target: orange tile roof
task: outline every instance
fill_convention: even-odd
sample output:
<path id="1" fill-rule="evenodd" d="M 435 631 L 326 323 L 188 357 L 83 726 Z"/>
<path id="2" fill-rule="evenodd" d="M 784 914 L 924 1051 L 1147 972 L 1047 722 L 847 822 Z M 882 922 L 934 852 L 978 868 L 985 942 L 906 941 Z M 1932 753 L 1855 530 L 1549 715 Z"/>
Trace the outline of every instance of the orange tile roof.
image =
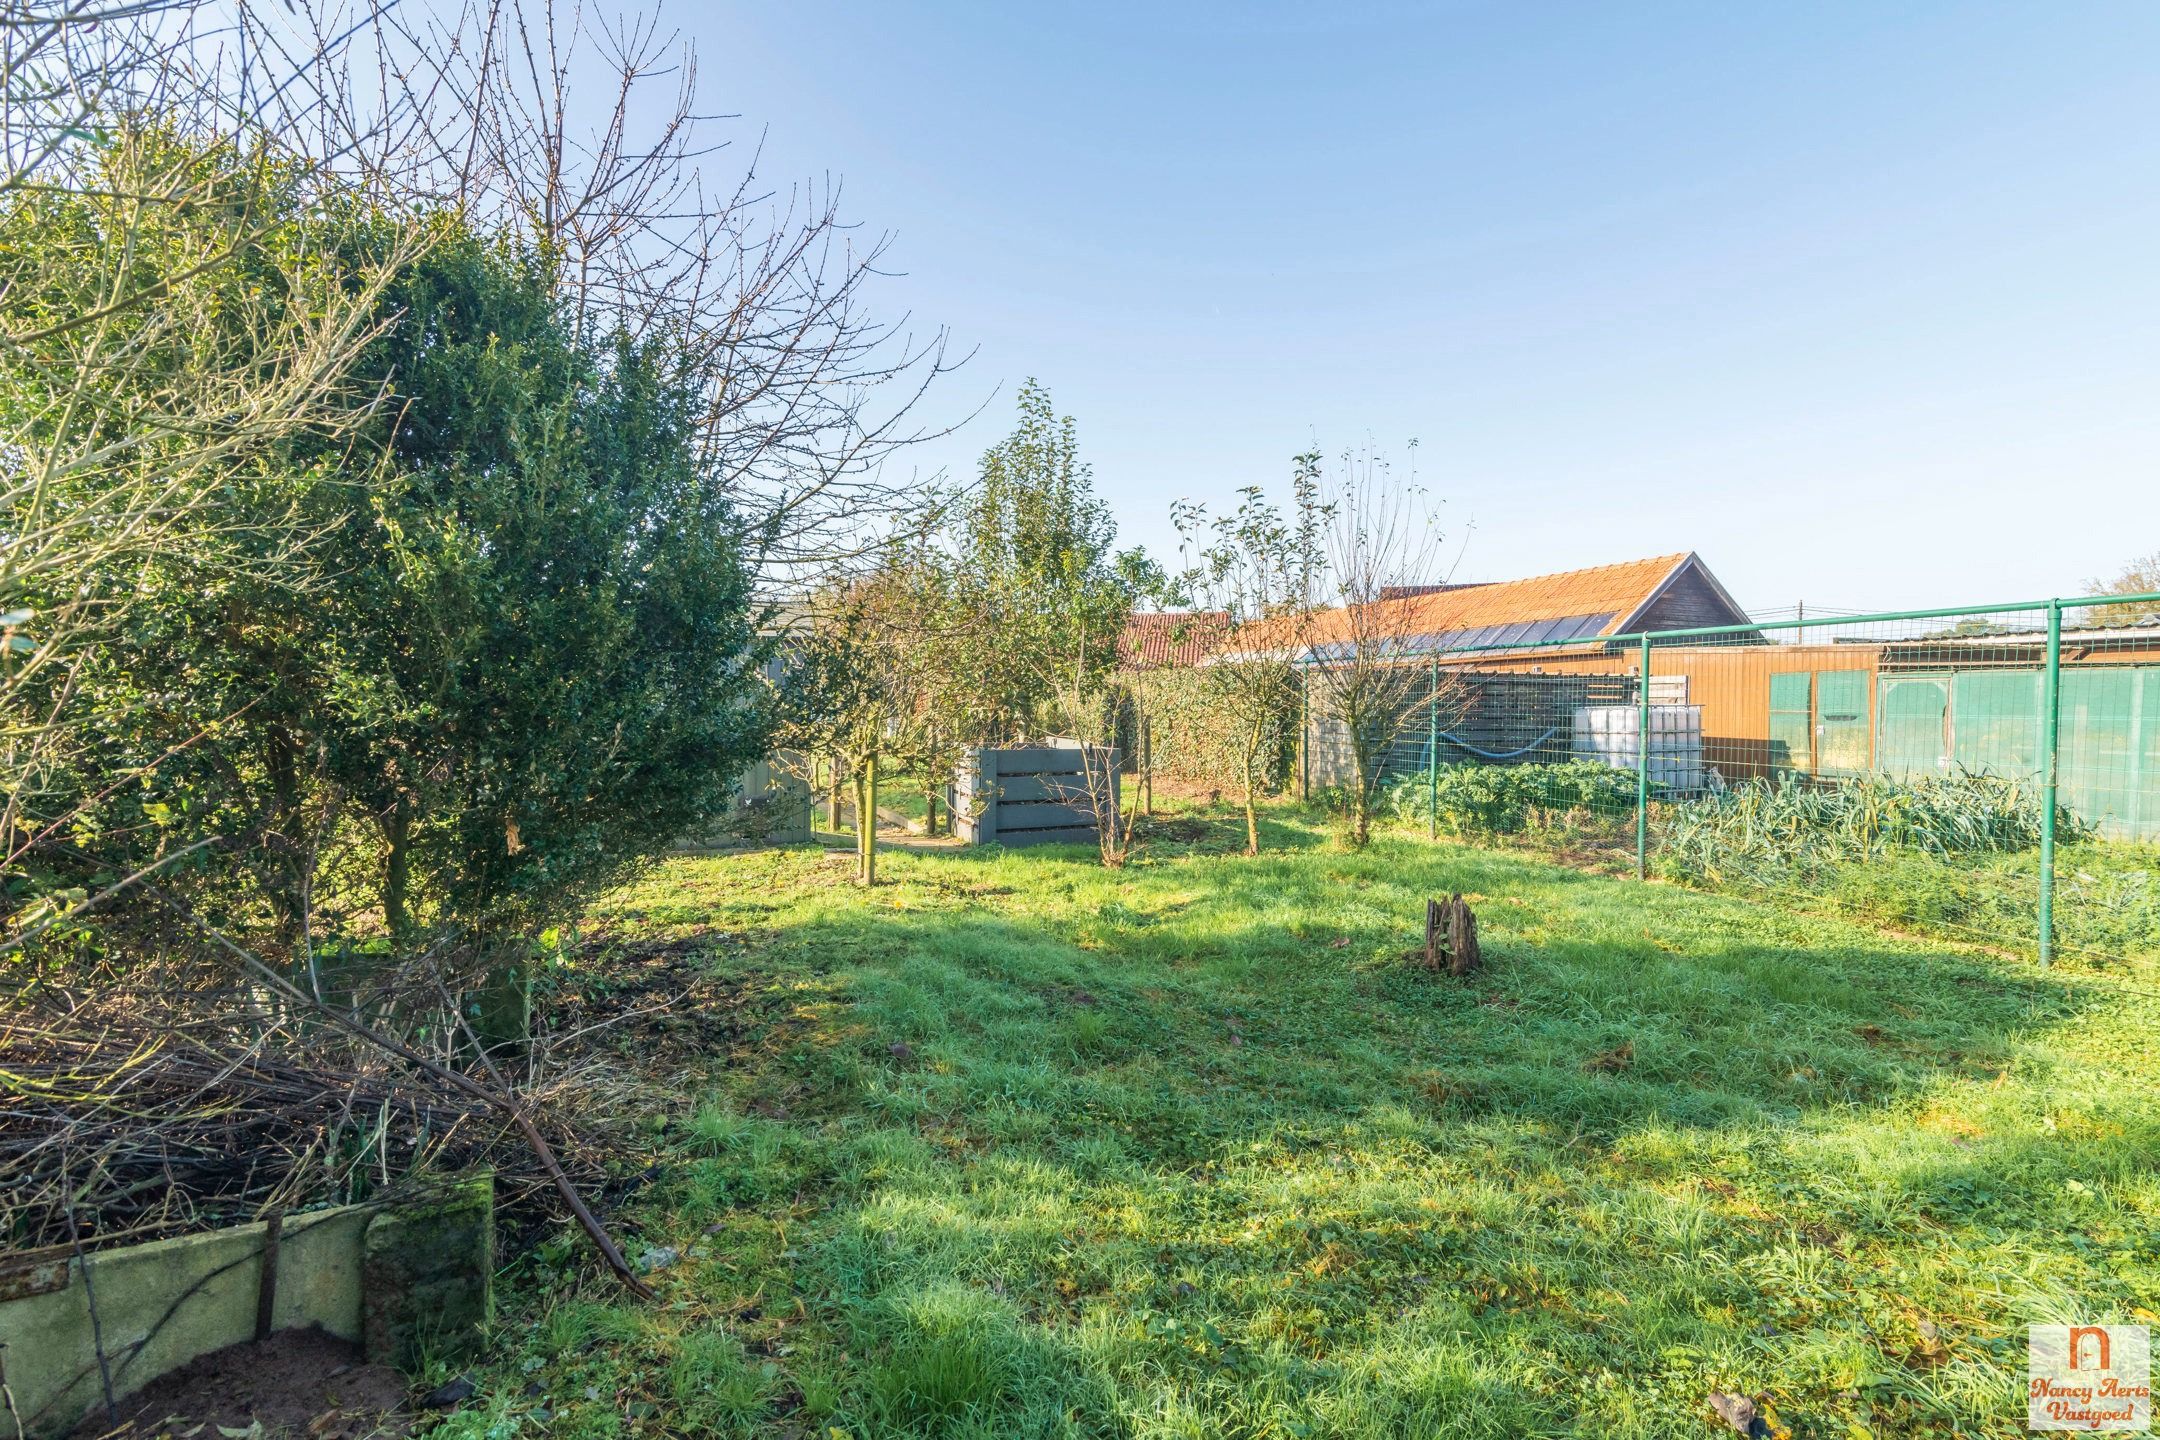
<path id="1" fill-rule="evenodd" d="M 1489 582 L 1378 602 L 1375 609 L 1386 618 L 1375 627 L 1380 633 L 1400 638 L 1456 634 L 1522 622 L 1604 615 L 1605 623 L 1583 632 L 1583 638 L 1617 633 L 1625 620 L 1642 607 L 1691 555 L 1682 553 L 1516 580 Z M 1346 612 L 1338 607 L 1312 616 L 1302 643 L 1309 645 L 1340 644 L 1351 637 Z M 1239 639 L 1261 642 L 1240 648 L 1263 648 L 1271 623 L 1265 622 L 1243 629 Z"/>
<path id="2" fill-rule="evenodd" d="M 1117 641 L 1120 664 L 1145 668 L 1194 665 L 1217 647 L 1229 628 L 1227 611 L 1141 612 L 1130 615 Z"/>

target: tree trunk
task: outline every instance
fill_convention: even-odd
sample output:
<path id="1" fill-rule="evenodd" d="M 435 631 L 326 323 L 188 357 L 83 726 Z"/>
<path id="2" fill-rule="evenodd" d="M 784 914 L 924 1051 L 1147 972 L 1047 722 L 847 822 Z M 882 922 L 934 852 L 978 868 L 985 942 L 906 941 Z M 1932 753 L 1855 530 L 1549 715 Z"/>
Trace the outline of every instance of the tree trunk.
<path id="1" fill-rule="evenodd" d="M 518 939 L 501 937 L 483 938 L 476 946 L 482 965 L 472 985 L 457 999 L 472 1034 L 489 1053 L 499 1057 L 522 1057 L 530 1037 L 533 957 L 530 945 Z"/>
<path id="2" fill-rule="evenodd" d="M 303 938 L 306 927 L 304 887 L 295 855 L 306 824 L 301 809 L 298 745 L 282 725 L 269 726 L 265 746 L 265 768 L 273 799 L 269 829 L 288 843 L 272 848 L 264 886 L 272 906 L 277 947 L 291 958 L 297 969 L 304 969 Z"/>
<path id="3" fill-rule="evenodd" d="M 1353 772 L 1354 785 L 1351 800 L 1351 843 L 1358 848 L 1370 843 L 1370 800 L 1373 759 L 1353 743 Z"/>
<path id="4" fill-rule="evenodd" d="M 1256 856 L 1259 852 L 1259 840 L 1257 824 L 1255 758 L 1252 747 L 1248 744 L 1243 765 L 1243 787 L 1244 811 L 1248 841 L 1246 854 Z"/>
<path id="5" fill-rule="evenodd" d="M 1082 743 L 1082 771 L 1090 802 L 1090 809 L 1096 821 L 1100 858 L 1107 868 L 1118 868 L 1124 863 L 1127 837 L 1119 802 L 1118 772 L 1114 746 Z"/>
<path id="6" fill-rule="evenodd" d="M 935 772 L 931 771 L 925 778 L 925 799 L 926 803 L 925 838 L 934 838 L 937 832 L 938 797 L 939 791 Z"/>
<path id="7" fill-rule="evenodd" d="M 1456 892 L 1445 905 L 1436 900 L 1428 900 L 1423 963 L 1427 969 L 1435 971 L 1443 969 L 1456 976 L 1464 975 L 1482 965 L 1474 915 L 1461 893 Z"/>
<path id="8" fill-rule="evenodd" d="M 410 875 L 410 806 L 407 798 L 400 793 L 382 822 L 386 847 L 384 885 L 382 898 L 385 922 L 394 948 L 401 951 L 412 930 L 409 907 Z"/>
<path id="9" fill-rule="evenodd" d="M 858 883 L 866 887 L 875 886 L 877 780 L 878 760 L 874 752 L 864 762 L 857 780 L 857 807 Z"/>
<path id="10" fill-rule="evenodd" d="M 1301 804 L 1310 802 L 1309 771 L 1309 689 L 1302 681 L 1299 688 L 1298 732 L 1295 749 L 1295 759 L 1298 781 L 1298 798 Z"/>

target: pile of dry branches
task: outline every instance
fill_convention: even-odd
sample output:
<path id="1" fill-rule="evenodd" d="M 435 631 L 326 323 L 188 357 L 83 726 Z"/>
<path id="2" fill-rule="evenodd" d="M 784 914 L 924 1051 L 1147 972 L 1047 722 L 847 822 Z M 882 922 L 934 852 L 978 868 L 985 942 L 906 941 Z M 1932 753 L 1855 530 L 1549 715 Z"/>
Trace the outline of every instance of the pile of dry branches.
<path id="1" fill-rule="evenodd" d="M 16 984 L 0 995 L 0 1238 L 15 1252 L 129 1243 L 257 1218 L 271 1211 L 394 1197 L 441 1171 L 491 1165 L 509 1202 L 553 1182 L 550 1165 L 523 1136 L 514 1114 L 524 1112 L 568 1155 L 588 1154 L 557 1100 L 578 1076 L 570 1069 L 512 1091 L 496 1074 L 446 1052 L 421 1064 L 356 1034 L 326 1011 L 253 983 L 216 991 L 179 988 L 168 973 L 103 977 L 95 985 Z M 598 1176 L 589 1161 L 575 1180 L 588 1185 Z"/>

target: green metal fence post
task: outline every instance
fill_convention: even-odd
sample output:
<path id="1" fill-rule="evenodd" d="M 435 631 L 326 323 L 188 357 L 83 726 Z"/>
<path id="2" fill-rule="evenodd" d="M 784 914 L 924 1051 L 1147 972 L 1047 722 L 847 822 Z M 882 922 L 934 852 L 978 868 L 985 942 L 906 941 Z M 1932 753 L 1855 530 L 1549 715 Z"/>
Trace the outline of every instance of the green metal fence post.
<path id="1" fill-rule="evenodd" d="M 1647 880 L 1647 819 L 1649 788 L 1649 751 L 1651 720 L 1650 683 L 1651 639 L 1647 633 L 1642 636 L 1639 684 L 1636 844 L 1637 880 Z"/>
<path id="2" fill-rule="evenodd" d="M 1437 809 L 1437 678 L 1438 672 L 1437 659 L 1431 661 L 1428 703 L 1428 739 L 1427 762 L 1429 827 L 1429 838 L 1436 841 L 1438 832 Z"/>
<path id="3" fill-rule="evenodd" d="M 2043 749 L 2042 764 L 2044 810 L 2041 834 L 2039 909 L 2039 964 L 2044 967 L 2051 965 L 2054 949 L 2054 914 L 2056 824 L 2058 805 L 2060 692 L 2062 603 L 2059 599 L 2049 602 L 2045 676 L 2042 706 Z"/>

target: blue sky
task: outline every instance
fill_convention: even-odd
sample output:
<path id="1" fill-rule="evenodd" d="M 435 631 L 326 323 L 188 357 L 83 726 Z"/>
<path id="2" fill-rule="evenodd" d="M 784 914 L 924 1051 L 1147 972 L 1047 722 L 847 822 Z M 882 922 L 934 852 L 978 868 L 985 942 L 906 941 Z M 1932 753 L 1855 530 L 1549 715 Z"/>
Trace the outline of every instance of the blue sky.
<path id="1" fill-rule="evenodd" d="M 1006 425 L 1014 386 L 1034 374 L 1072 414 L 1126 540 L 1167 548 L 1172 498 L 1222 499 L 1254 481 L 1281 486 L 1297 449 L 1419 442 L 1418 465 L 1464 555 L 1457 578 L 1498 578 L 1695 548 L 1748 606 L 1897 606 L 2061 595 L 2160 546 L 2160 5 L 1310 5 L 724 4 L 665 12 L 697 44 L 706 99 L 745 141 L 764 131 L 763 177 L 841 177 L 852 217 L 896 235 L 883 303 L 979 352 L 934 402 L 956 417 L 995 395 L 984 415 L 915 459 L 965 474 Z"/>

